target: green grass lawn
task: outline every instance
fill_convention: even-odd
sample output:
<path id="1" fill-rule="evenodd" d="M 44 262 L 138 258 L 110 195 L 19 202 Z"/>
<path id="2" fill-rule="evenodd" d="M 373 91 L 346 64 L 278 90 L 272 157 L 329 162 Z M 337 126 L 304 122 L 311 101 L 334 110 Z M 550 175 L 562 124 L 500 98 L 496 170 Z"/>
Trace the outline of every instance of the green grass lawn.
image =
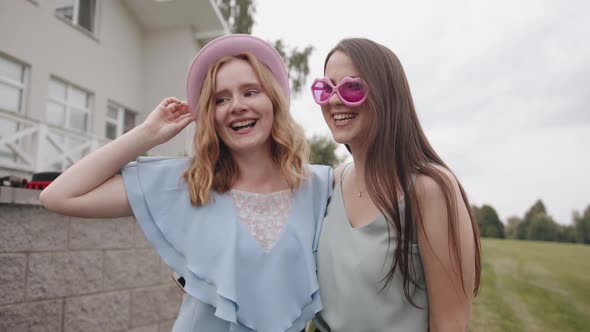
<path id="1" fill-rule="evenodd" d="M 473 315 L 469 331 L 557 331 L 561 332 L 572 331 L 590 331 L 590 246 L 544 242 L 482 239 L 483 254 L 482 288 L 473 306 Z"/>

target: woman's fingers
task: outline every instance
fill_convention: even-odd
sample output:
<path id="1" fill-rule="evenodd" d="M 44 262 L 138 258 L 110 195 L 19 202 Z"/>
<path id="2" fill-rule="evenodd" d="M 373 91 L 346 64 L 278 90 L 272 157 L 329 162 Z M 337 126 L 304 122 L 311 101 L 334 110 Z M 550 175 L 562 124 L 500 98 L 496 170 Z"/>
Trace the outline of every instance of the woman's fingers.
<path id="1" fill-rule="evenodd" d="M 178 98 L 174 97 L 167 97 L 169 98 L 165 98 L 160 104 L 165 107 L 169 105 L 169 104 L 176 103 L 181 103 L 181 102 Z"/>
<path id="2" fill-rule="evenodd" d="M 171 103 L 167 105 L 163 109 L 171 114 L 173 114 L 176 109 L 176 105 L 175 103 Z"/>
<path id="3" fill-rule="evenodd" d="M 182 128 L 186 127 L 188 125 L 195 120 L 195 118 L 193 114 L 189 113 L 182 115 L 176 119 L 176 123 Z"/>
<path id="4" fill-rule="evenodd" d="M 159 106 L 160 112 L 159 112 L 161 119 L 167 122 L 179 123 L 179 121 L 183 116 L 182 121 L 184 127 L 194 119 L 188 118 L 188 119 L 183 117 L 190 114 L 190 112 L 187 101 L 182 101 L 174 97 L 168 97 L 161 101 Z"/>
<path id="5" fill-rule="evenodd" d="M 172 114 L 176 114 L 177 112 L 181 114 L 185 114 L 189 112 L 188 104 L 186 102 L 178 101 L 179 102 L 174 102 L 169 104 L 164 108 Z"/>
<path id="6" fill-rule="evenodd" d="M 188 105 L 185 103 L 179 101 L 178 103 L 174 102 L 167 105 L 163 110 L 164 116 L 167 120 L 172 121 L 176 121 L 176 119 L 180 116 L 190 113 L 188 109 Z"/>
<path id="7" fill-rule="evenodd" d="M 191 113 L 189 108 L 188 105 L 189 104 L 183 103 L 178 109 L 178 110 L 180 113 L 181 114 L 186 114 Z"/>

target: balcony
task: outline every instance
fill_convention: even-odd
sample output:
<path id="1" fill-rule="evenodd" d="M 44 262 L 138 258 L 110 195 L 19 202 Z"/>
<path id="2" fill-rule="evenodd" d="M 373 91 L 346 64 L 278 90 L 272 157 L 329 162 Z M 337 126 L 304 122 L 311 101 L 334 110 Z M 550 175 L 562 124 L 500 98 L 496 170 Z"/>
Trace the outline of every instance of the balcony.
<path id="1" fill-rule="evenodd" d="M 0 139 L 0 169 L 8 172 L 29 174 L 46 171 L 63 171 L 84 156 L 92 151 L 109 142 L 109 140 L 84 133 L 74 131 L 27 118 L 19 114 L 0 110 L 0 125 L 2 129 Z"/>
<path id="2" fill-rule="evenodd" d="M 223 18 L 215 0 L 152 0 L 148 1 L 144 0 L 124 0 L 124 4 L 137 19 L 141 26 L 148 31 L 155 31 L 168 29 L 177 26 L 192 26 L 194 30 L 194 37 L 204 44 L 209 41 L 215 38 L 229 33 L 229 29 L 226 22 Z"/>

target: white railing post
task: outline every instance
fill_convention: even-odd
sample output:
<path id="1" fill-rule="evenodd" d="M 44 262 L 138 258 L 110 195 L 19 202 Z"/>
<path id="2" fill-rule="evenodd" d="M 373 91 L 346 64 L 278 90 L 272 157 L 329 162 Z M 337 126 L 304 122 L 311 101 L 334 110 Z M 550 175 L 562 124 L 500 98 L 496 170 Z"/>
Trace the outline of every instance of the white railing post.
<path id="1" fill-rule="evenodd" d="M 96 150 L 100 147 L 100 145 L 97 138 L 93 136 L 91 139 L 90 153 Z"/>
<path id="2" fill-rule="evenodd" d="M 35 164 L 34 166 L 35 172 L 39 172 L 43 171 L 43 169 L 45 162 L 43 159 L 43 151 L 45 151 L 46 143 L 46 138 L 48 130 L 47 125 L 41 122 L 39 125 L 37 145 L 37 150 Z"/>
<path id="3" fill-rule="evenodd" d="M 76 132 L 70 129 L 62 128 L 6 112 L 0 110 L 0 119 L 9 121 L 13 121 L 20 125 L 15 134 L 0 136 L 0 146 L 5 147 L 13 152 L 16 156 L 14 161 L 10 160 L 0 159 L 0 167 L 28 173 L 43 172 L 51 170 L 57 164 L 64 168 L 71 164 L 76 162 L 88 152 L 94 151 L 108 141 L 100 139 L 94 135 L 87 133 Z M 19 140 L 23 141 L 22 147 Z"/>

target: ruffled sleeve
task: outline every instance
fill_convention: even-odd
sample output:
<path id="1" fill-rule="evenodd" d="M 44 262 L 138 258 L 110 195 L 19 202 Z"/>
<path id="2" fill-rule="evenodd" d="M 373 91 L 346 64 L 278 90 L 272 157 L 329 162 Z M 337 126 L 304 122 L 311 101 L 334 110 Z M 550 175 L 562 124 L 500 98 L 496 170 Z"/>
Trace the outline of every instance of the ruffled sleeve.
<path id="1" fill-rule="evenodd" d="M 316 200 L 315 209 L 317 212 L 317 222 L 313 245 L 313 252 L 316 253 L 318 247 L 323 221 L 327 211 L 327 206 L 332 195 L 333 191 L 333 169 L 330 167 L 322 165 L 311 165 L 310 168 L 314 178 L 312 182 L 314 186 L 314 192 L 318 195 L 318 199 Z"/>
<path id="2" fill-rule="evenodd" d="M 166 264 L 179 274 L 184 275 L 186 271 L 186 260 L 182 245 L 184 232 L 187 226 L 183 215 L 187 208 L 178 209 L 179 204 L 185 206 L 190 203 L 185 184 L 181 179 L 183 171 L 188 167 L 189 158 L 170 158 L 140 157 L 138 160 L 127 165 L 122 170 L 122 175 L 129 202 L 136 219 L 148 240 L 154 247 Z"/>
<path id="3" fill-rule="evenodd" d="M 211 191 L 211 203 L 197 207 L 192 205 L 186 183 L 181 176 L 190 164 L 190 158 L 139 157 L 137 161 L 126 165 L 122 170 L 123 181 L 132 210 L 147 239 L 154 247 L 164 262 L 186 279 L 186 293 L 215 308 L 215 317 L 239 326 L 237 311 L 239 307 L 237 295 L 235 244 L 237 243 L 237 236 L 231 208 L 221 196 Z"/>

